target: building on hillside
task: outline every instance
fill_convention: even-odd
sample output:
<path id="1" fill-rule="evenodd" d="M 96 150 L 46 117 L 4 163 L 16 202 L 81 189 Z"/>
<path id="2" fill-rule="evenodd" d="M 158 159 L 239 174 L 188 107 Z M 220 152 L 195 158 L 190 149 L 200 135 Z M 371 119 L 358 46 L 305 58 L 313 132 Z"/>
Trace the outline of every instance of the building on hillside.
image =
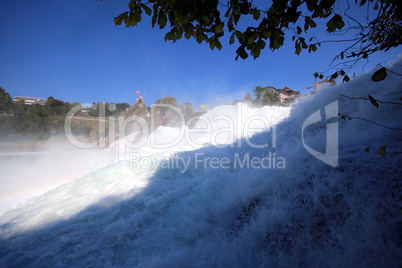
<path id="1" fill-rule="evenodd" d="M 286 87 L 282 89 L 282 93 L 283 92 L 287 94 L 287 97 L 285 99 L 286 102 L 294 101 L 297 98 L 301 96 L 300 91 L 295 91 L 287 87 Z"/>
<path id="2" fill-rule="evenodd" d="M 287 87 L 286 87 L 281 90 L 282 89 L 278 89 L 272 86 L 268 86 L 263 88 L 264 90 L 268 90 L 274 97 L 275 95 L 275 94 L 279 97 L 279 101 L 280 103 L 284 103 L 292 101 L 298 96 L 300 95 L 300 92 L 298 90 L 297 92 Z"/>
<path id="3" fill-rule="evenodd" d="M 268 90 L 272 93 L 276 92 L 277 91 L 279 90 L 272 86 L 268 86 L 263 88 L 264 90 Z"/>
<path id="4" fill-rule="evenodd" d="M 196 112 L 199 113 L 205 113 L 209 111 L 210 109 L 209 105 L 207 104 L 200 104 L 198 108 L 197 106 Z"/>
<path id="5" fill-rule="evenodd" d="M 282 98 L 285 97 L 281 95 L 283 95 L 281 91 L 272 86 L 268 86 L 263 88 L 264 91 L 267 90 L 273 95 L 271 96 L 275 96 L 275 93 L 279 98 L 279 100 L 282 104 Z"/>
<path id="6" fill-rule="evenodd" d="M 292 97 L 287 94 L 287 93 L 281 90 L 271 86 L 267 86 L 269 87 L 265 87 L 262 89 L 268 90 L 273 96 L 277 96 L 279 97 L 279 101 L 280 103 L 284 103 L 287 102 L 288 99 Z"/>
<path id="7" fill-rule="evenodd" d="M 287 87 L 283 88 L 282 91 L 286 93 L 290 96 L 296 97 L 296 96 L 300 95 L 300 91 L 297 91 L 297 92 Z"/>
<path id="8" fill-rule="evenodd" d="M 46 102 L 44 98 L 29 97 L 25 97 L 17 96 L 13 98 L 15 103 L 20 101 L 24 101 L 24 104 L 28 105 L 37 104 L 41 105 L 45 105 L 45 101 Z"/>

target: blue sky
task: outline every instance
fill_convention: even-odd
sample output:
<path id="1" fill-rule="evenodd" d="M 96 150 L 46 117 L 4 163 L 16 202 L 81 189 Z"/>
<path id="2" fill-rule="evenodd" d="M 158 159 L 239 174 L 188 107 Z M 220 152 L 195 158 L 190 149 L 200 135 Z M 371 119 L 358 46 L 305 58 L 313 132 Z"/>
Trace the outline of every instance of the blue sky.
<path id="1" fill-rule="evenodd" d="M 167 30 L 152 29 L 150 19 L 144 13 L 142 22 L 136 27 L 126 28 L 114 25 L 113 18 L 128 9 L 127 5 L 130 0 L 68 0 L 6 1 L 2 0 L 0 6 L 0 85 L 13 96 L 30 96 L 47 98 L 51 96 L 64 101 L 85 103 L 102 101 L 111 102 L 128 102 L 131 106 L 137 98 L 136 90 L 139 90 L 148 106 L 164 96 L 174 96 L 179 104 L 189 101 L 196 105 L 208 102 L 212 107 L 218 104 L 231 103 L 234 98 L 241 98 L 247 93 L 253 94 L 252 89 L 256 86 L 274 86 L 278 88 L 289 87 L 307 94 L 309 90 L 305 89 L 314 83 L 313 72 L 326 70 L 333 57 L 344 48 L 345 44 L 328 44 L 318 48 L 316 53 L 310 54 L 304 50 L 299 56 L 294 54 L 294 45 L 290 40 L 279 50 L 272 52 L 266 48 L 256 61 L 251 58 L 235 61 L 237 43 L 229 46 L 228 42 L 229 34 L 222 40 L 223 50 L 211 50 L 207 44 L 199 44 L 192 39 L 188 40 L 184 39 L 174 43 L 164 41 L 164 35 Z M 395 60 L 402 50 L 398 48 L 385 53 L 379 53 L 371 58 L 364 71 L 367 71 L 378 63 Z M 359 73 L 363 71 L 361 67 L 353 71 Z"/>

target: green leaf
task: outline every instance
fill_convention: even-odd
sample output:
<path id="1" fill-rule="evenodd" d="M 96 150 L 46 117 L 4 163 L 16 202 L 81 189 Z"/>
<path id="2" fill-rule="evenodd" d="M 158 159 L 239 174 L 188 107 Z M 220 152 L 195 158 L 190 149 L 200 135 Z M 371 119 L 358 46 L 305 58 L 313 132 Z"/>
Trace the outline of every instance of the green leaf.
<path id="1" fill-rule="evenodd" d="M 335 31 L 336 29 L 334 22 L 331 20 L 326 24 L 327 28 L 327 31 L 330 33 Z"/>
<path id="2" fill-rule="evenodd" d="M 142 7 L 147 15 L 150 16 L 152 13 L 152 9 L 143 4 Z"/>
<path id="3" fill-rule="evenodd" d="M 130 12 L 125 12 L 123 13 L 118 16 L 114 18 L 115 25 L 121 25 L 124 19 L 125 20 L 126 20 L 128 16 L 128 13 Z"/>
<path id="4" fill-rule="evenodd" d="M 385 67 L 382 67 L 382 68 L 375 72 L 372 77 L 372 81 L 377 82 L 384 80 L 387 76 L 387 71 Z"/>
<path id="5" fill-rule="evenodd" d="M 369 154 L 370 150 L 370 147 L 366 147 L 368 148 L 365 148 L 364 152 L 368 152 Z"/>
<path id="6" fill-rule="evenodd" d="M 200 45 L 204 39 L 204 37 L 202 33 L 200 32 L 196 34 L 196 40 Z"/>
<path id="7" fill-rule="evenodd" d="M 222 48 L 222 44 L 219 42 L 221 41 L 215 40 L 215 45 L 217 49 L 218 47 L 218 50 L 221 50 Z"/>
<path id="8" fill-rule="evenodd" d="M 248 56 L 247 52 L 245 50 L 245 45 L 241 45 L 236 51 L 237 54 L 236 59 L 238 58 L 239 55 L 242 59 L 246 59 Z"/>
<path id="9" fill-rule="evenodd" d="M 190 39 L 192 35 L 190 31 L 186 31 L 188 32 L 185 32 L 185 37 L 186 39 Z"/>
<path id="10" fill-rule="evenodd" d="M 158 21 L 159 26 L 160 24 L 160 28 L 164 28 L 165 27 L 167 22 L 167 18 L 164 12 L 162 10 L 159 14 Z"/>
<path id="11" fill-rule="evenodd" d="M 381 146 L 378 151 L 377 154 L 382 156 L 385 157 L 386 151 L 386 145 L 382 146 Z"/>
<path id="12" fill-rule="evenodd" d="M 136 26 L 137 24 L 137 22 L 134 17 L 134 13 L 131 12 L 129 16 L 126 18 L 125 19 L 126 28 L 132 26 Z"/>
<path id="13" fill-rule="evenodd" d="M 215 47 L 215 40 L 211 39 L 210 42 L 210 47 L 212 51 Z"/>
<path id="14" fill-rule="evenodd" d="M 136 1 L 133 0 L 129 2 L 128 6 L 131 11 L 132 11 L 136 9 Z"/>
<path id="15" fill-rule="evenodd" d="M 318 49 L 317 48 L 316 46 L 312 44 L 311 47 L 313 52 L 314 52 Z"/>
<path id="16" fill-rule="evenodd" d="M 248 56 L 247 52 L 243 50 L 241 54 L 240 53 L 240 57 L 243 59 L 246 59 Z"/>
<path id="17" fill-rule="evenodd" d="M 123 19 L 119 17 L 115 17 L 114 20 L 115 25 L 121 25 L 123 21 Z"/>
<path id="18" fill-rule="evenodd" d="M 297 43 L 295 46 L 296 49 L 295 54 L 299 55 L 302 49 L 300 43 Z"/>
<path id="19" fill-rule="evenodd" d="M 261 32 L 262 37 L 265 39 L 269 38 L 269 36 L 270 38 L 272 34 L 270 29 L 263 29 Z"/>
<path id="20" fill-rule="evenodd" d="M 309 27 L 309 24 L 307 23 L 304 24 L 304 29 L 305 33 L 306 33 Z"/>
<path id="21" fill-rule="evenodd" d="M 235 41 L 235 33 L 233 32 L 230 37 L 229 44 L 232 45 Z"/>
<path id="22" fill-rule="evenodd" d="M 215 26 L 215 32 L 216 34 L 221 33 L 223 32 L 224 24 L 225 23 L 221 23 Z"/>
<path id="23" fill-rule="evenodd" d="M 258 38 L 259 34 L 260 33 L 255 32 L 249 37 L 248 42 L 249 46 L 251 44 Z"/>
<path id="24" fill-rule="evenodd" d="M 258 58 L 260 54 L 261 50 L 260 48 L 256 48 L 253 52 L 253 55 L 254 59 Z"/>
<path id="25" fill-rule="evenodd" d="M 343 20 L 342 16 L 338 15 L 340 14 L 336 14 L 328 21 L 327 26 L 327 30 L 329 33 L 333 32 L 337 29 L 341 30 L 344 26 L 345 24 Z"/>
<path id="26" fill-rule="evenodd" d="M 341 70 L 340 73 L 343 77 L 345 74 L 346 74 L 344 70 Z"/>
<path id="27" fill-rule="evenodd" d="M 225 14 L 225 17 L 229 17 L 230 15 L 231 9 L 233 8 L 229 7 Z"/>
<path id="28" fill-rule="evenodd" d="M 137 22 L 140 22 L 141 20 L 141 14 L 136 10 L 133 15 L 134 16 L 134 20 Z"/>
<path id="29" fill-rule="evenodd" d="M 349 76 L 347 75 L 345 75 L 342 81 L 345 82 L 349 82 L 350 80 Z"/>
<path id="30" fill-rule="evenodd" d="M 266 45 L 266 42 L 264 40 L 260 39 L 259 39 L 257 43 L 257 47 L 261 49 L 264 49 Z"/>
<path id="31" fill-rule="evenodd" d="M 324 77 L 324 75 L 322 74 L 320 74 L 319 79 L 323 79 Z"/>
<path id="32" fill-rule="evenodd" d="M 297 26 L 297 33 L 299 36 L 302 32 L 302 31 L 301 27 Z"/>
<path id="33" fill-rule="evenodd" d="M 253 14 L 253 18 L 256 20 L 258 20 L 260 16 L 260 11 L 259 10 L 255 10 Z"/>
<path id="34" fill-rule="evenodd" d="M 318 78 L 319 74 L 317 72 L 315 73 L 314 74 L 314 78 Z"/>
<path id="35" fill-rule="evenodd" d="M 306 16 L 305 19 L 305 24 L 307 24 L 312 28 L 314 28 L 318 25 L 310 18 L 312 17 Z M 306 30 L 306 25 L 305 27 L 305 31 L 308 29 L 308 26 Z"/>
<path id="36" fill-rule="evenodd" d="M 212 24 L 211 23 L 211 22 L 210 18 L 206 15 L 203 16 L 203 21 L 208 25 Z"/>
<path id="37" fill-rule="evenodd" d="M 340 30 L 345 26 L 345 22 L 343 21 L 342 16 L 340 21 L 337 21 L 336 26 L 337 29 Z"/>
<path id="38" fill-rule="evenodd" d="M 152 18 L 152 27 L 154 27 L 156 23 L 157 19 L 157 17 L 155 14 Z"/>
<path id="39" fill-rule="evenodd" d="M 333 80 L 337 78 L 338 77 L 338 73 L 337 72 L 333 74 L 332 74 L 330 78 L 330 80 Z"/>
<path id="40" fill-rule="evenodd" d="M 240 14 L 240 12 L 238 8 L 238 6 L 234 6 L 235 8 L 233 10 L 233 14 L 238 15 Z"/>
<path id="41" fill-rule="evenodd" d="M 379 105 L 377 101 L 371 96 L 370 95 L 368 96 L 370 101 L 373 106 L 375 106 L 378 110 Z"/>
<path id="42" fill-rule="evenodd" d="M 232 17 L 230 17 L 227 23 L 227 27 L 229 31 L 230 32 L 234 30 L 233 24 L 233 20 Z"/>

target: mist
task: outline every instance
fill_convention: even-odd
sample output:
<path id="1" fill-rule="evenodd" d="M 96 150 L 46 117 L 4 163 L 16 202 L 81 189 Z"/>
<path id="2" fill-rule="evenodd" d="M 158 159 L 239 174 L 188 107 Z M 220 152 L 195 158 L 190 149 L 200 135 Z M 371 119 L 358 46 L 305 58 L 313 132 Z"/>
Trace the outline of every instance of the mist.
<path id="1" fill-rule="evenodd" d="M 200 117 L 193 132 L 184 125 L 177 127 L 161 126 L 144 139 L 132 137 L 117 139 L 109 149 L 77 150 L 61 150 L 63 156 L 57 162 L 57 148 L 52 147 L 42 155 L 34 155 L 35 162 L 25 160 L 26 167 L 33 167 L 37 177 L 41 177 L 42 168 L 50 169 L 48 181 L 63 174 L 74 176 L 67 170 L 82 160 L 86 165 L 85 174 L 58 185 L 43 194 L 33 197 L 17 208 L 6 211 L 0 218 L 0 265 L 34 267 L 76 266 L 139 267 L 337 267 L 347 265 L 357 267 L 397 267 L 402 261 L 400 254 L 400 207 L 402 147 L 400 136 L 402 111 L 398 104 L 402 83 L 401 76 L 389 73 L 386 80 L 376 83 L 371 80 L 372 71 L 345 84 L 341 84 L 318 91 L 314 96 L 291 107 L 272 107 L 252 108 L 243 104 L 219 106 Z M 9 167 L 24 168 L 19 186 L 31 180 L 29 169 L 13 160 Z M 367 95 L 382 101 L 377 108 L 368 100 Z M 391 68 L 395 73 L 402 73 L 400 61 Z M 378 149 L 386 145 L 385 155 Z M 109 163 L 109 153 L 113 155 Z M 97 160 L 88 162 L 92 157 Z"/>
<path id="2" fill-rule="evenodd" d="M 23 205 L 28 199 L 38 196 L 63 184 L 71 182 L 95 171 L 121 161 L 128 161 L 131 154 L 135 152 L 143 154 L 164 153 L 165 158 L 172 152 L 178 152 L 184 150 L 195 150 L 207 146 L 227 146 L 242 137 L 250 137 L 254 134 L 269 128 L 289 116 L 290 108 L 279 107 L 275 109 L 265 107 L 254 109 L 245 104 L 236 105 L 225 105 L 212 110 L 198 120 L 195 129 L 201 129 L 200 134 L 183 125 L 180 129 L 163 126 L 156 129 L 154 133 L 130 133 L 116 141 L 111 142 L 110 147 L 86 149 L 79 145 L 87 144 L 82 137 L 73 135 L 74 140 L 70 141 L 63 135 L 55 135 L 44 141 L 15 140 L 7 143 L 0 143 L 0 182 L 2 186 L 0 190 L 0 215 L 8 210 Z M 242 134 L 243 126 L 241 126 L 241 131 L 237 131 L 238 124 L 242 124 L 256 115 L 256 120 L 251 121 L 247 127 L 252 130 Z M 258 116 L 264 116 L 269 110 L 272 115 L 278 117 L 266 119 L 264 123 Z M 170 144 L 174 144 L 173 149 Z"/>
<path id="3" fill-rule="evenodd" d="M 60 185 L 71 181 L 94 171 L 100 168 L 111 164 L 114 160 L 114 154 L 110 150 L 104 149 L 86 149 L 78 148 L 68 142 L 65 137 L 56 136 L 46 141 L 24 142 L 0 143 L 0 183 L 2 186 L 0 189 L 0 215 L 6 211 L 24 203 L 30 198 L 40 195 Z"/>

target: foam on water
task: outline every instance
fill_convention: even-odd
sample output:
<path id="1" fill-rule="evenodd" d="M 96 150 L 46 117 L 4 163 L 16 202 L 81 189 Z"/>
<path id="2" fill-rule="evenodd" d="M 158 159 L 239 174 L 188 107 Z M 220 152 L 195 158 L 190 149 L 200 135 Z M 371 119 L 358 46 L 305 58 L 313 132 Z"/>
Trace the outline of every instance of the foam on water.
<path id="1" fill-rule="evenodd" d="M 4 214 L 0 219 L 0 262 L 1 266 L 48 267 L 211 267 L 343 267 L 397 267 L 402 261 L 400 253 L 402 245 L 400 237 L 402 226 L 400 207 L 402 148 L 399 130 L 392 130 L 357 119 L 348 120 L 330 119 L 305 127 L 303 139 L 306 145 L 324 153 L 327 123 L 339 123 L 339 165 L 333 167 L 312 156 L 303 145 L 302 136 L 303 124 L 310 115 L 337 101 L 339 113 L 367 119 L 394 128 L 402 128 L 400 105 L 380 104 L 378 109 L 365 100 L 352 100 L 339 96 L 362 97 L 369 95 L 383 101 L 398 102 L 399 95 L 388 95 L 401 91 L 402 78 L 389 72 L 387 79 L 378 83 L 371 82 L 369 74 L 360 76 L 349 83 L 318 92 L 313 99 L 300 103 L 290 111 L 290 116 L 269 130 L 253 135 L 248 142 L 239 134 L 232 139 L 228 133 L 216 132 L 214 140 L 218 146 L 211 146 L 211 137 L 195 134 L 199 147 L 192 147 L 183 139 L 175 148 L 155 149 L 148 146 L 128 152 L 144 154 L 154 159 L 161 159 L 157 169 L 132 166 L 130 161 L 120 161 L 63 185 L 29 201 L 25 205 Z M 284 108 L 265 108 L 258 111 L 246 108 L 245 113 L 262 114 L 267 118 L 274 115 L 286 117 L 289 111 Z M 227 113 L 238 121 L 236 106 L 222 106 L 205 115 L 210 118 Z M 377 148 L 387 144 L 387 157 L 363 152 L 366 147 Z M 162 127 L 156 131 L 158 137 L 179 133 L 179 130 Z M 217 119 L 211 129 L 228 128 L 231 123 Z M 265 160 L 266 168 L 243 161 L 252 158 Z M 210 163 L 215 159 L 225 159 L 224 163 Z M 395 72 L 402 73 L 402 67 L 393 67 Z M 269 144 L 268 148 L 254 148 L 263 144 Z M 255 121 L 256 127 L 264 125 L 259 121 Z"/>
<path id="2" fill-rule="evenodd" d="M 37 228 L 43 224 L 67 218 L 88 206 L 93 204 L 104 198 L 118 200 L 131 197 L 138 187 L 145 187 L 147 180 L 157 168 L 161 161 L 169 159 L 173 153 L 194 150 L 211 145 L 211 140 L 214 144 L 227 145 L 232 143 L 242 134 L 242 124 L 249 119 L 255 117 L 259 119 L 264 115 L 276 118 L 275 124 L 289 115 L 290 108 L 280 107 L 271 108 L 267 107 L 253 109 L 246 105 L 239 104 L 235 106 L 224 106 L 218 107 L 205 115 L 195 127 L 197 129 L 204 129 L 206 123 L 210 124 L 208 131 L 188 134 L 190 130 L 186 127 L 174 128 L 161 126 L 152 133 L 153 141 L 149 135 L 146 143 L 139 148 L 123 148 L 126 152 L 123 158 L 118 159 L 119 145 L 131 145 L 139 133 L 135 132 L 129 135 L 124 139 L 112 144 L 110 149 L 96 150 L 79 149 L 77 148 L 66 150 L 59 148 L 57 150 L 29 152 L 23 155 L 43 156 L 27 163 L 23 166 L 27 171 L 22 173 L 15 170 L 14 165 L 9 163 L 10 170 L 4 169 L 9 176 L 31 176 L 39 182 L 42 175 L 55 177 L 62 176 L 63 170 L 68 173 L 72 169 L 77 169 L 77 160 L 72 164 L 71 159 L 77 158 L 80 163 L 88 163 L 89 172 L 96 168 L 100 170 L 61 186 L 41 196 L 28 201 L 24 206 L 20 206 L 17 210 L 9 212 L 3 218 L 14 217 L 15 213 L 24 215 L 25 221 L 21 220 L 13 227 L 14 231 L 23 232 Z M 41 178 L 47 183 L 45 187 L 32 191 L 38 185 L 33 185 L 28 182 L 24 186 L 24 191 L 18 197 L 20 202 L 36 193 L 41 193 L 56 185 L 61 180 Z M 254 132 L 269 128 L 271 125 L 257 120 L 250 126 L 254 127 Z M 234 135 L 229 135 L 228 125 L 236 127 Z M 220 129 L 226 129 L 225 132 L 215 135 Z M 53 215 L 49 218 L 50 211 L 58 211 Z M 98 161 L 98 165 L 93 165 L 94 161 Z M 50 166 L 46 168 L 46 160 Z M 189 138 L 184 137 L 185 131 Z M 137 159 L 132 156 L 142 157 Z M 30 189 L 31 193 L 25 194 Z M 56 169 L 51 165 L 56 165 Z"/>

